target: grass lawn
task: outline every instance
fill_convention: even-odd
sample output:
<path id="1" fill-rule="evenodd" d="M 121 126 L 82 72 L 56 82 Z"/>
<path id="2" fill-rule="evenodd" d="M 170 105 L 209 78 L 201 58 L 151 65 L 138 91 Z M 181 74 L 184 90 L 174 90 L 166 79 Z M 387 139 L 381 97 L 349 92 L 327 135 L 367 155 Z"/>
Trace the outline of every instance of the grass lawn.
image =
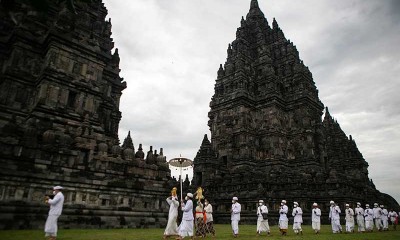
<path id="1" fill-rule="evenodd" d="M 256 239 L 283 239 L 287 240 L 298 239 L 304 239 L 311 240 L 315 239 L 320 240 L 383 240 L 400 239 L 400 229 L 397 231 L 379 232 L 359 234 L 332 234 L 330 225 L 323 225 L 321 231 L 323 232 L 319 235 L 314 235 L 310 225 L 304 225 L 303 228 L 304 235 L 295 235 L 289 225 L 289 232 L 288 236 L 280 236 L 280 234 L 277 226 L 272 226 L 271 229 L 272 236 L 268 236 L 257 237 L 255 233 L 256 226 L 252 225 L 240 225 L 240 234 L 239 239 L 247 240 Z M 59 235 L 58 240 L 137 240 L 142 239 L 157 240 L 162 239 L 164 229 L 60 229 L 58 235 Z M 0 232 L 0 240 L 44 240 L 44 233 L 40 230 L 4 230 Z M 216 239 L 236 239 L 231 236 L 231 230 L 230 225 L 216 225 Z M 207 239 L 211 239 L 211 237 L 207 237 Z"/>

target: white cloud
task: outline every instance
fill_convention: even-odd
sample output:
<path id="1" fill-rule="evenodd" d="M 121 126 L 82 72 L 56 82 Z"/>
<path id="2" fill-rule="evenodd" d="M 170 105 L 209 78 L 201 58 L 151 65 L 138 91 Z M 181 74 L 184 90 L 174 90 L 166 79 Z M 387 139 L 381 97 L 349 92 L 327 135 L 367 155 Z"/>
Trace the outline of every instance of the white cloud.
<path id="1" fill-rule="evenodd" d="M 225 62 L 227 45 L 235 39 L 236 28 L 240 25 L 240 18 L 248 13 L 250 0 L 204 0 L 200 1 L 178 0 L 153 0 L 131 1 L 114 0 L 105 2 L 113 25 L 113 36 L 121 58 L 121 74 L 129 86 L 123 93 L 120 106 L 123 116 L 120 125 L 120 141 L 131 130 L 136 149 L 139 143 L 143 143 L 145 152 L 151 144 L 156 149 L 164 146 L 164 154 L 171 158 L 182 155 L 193 159 L 201 143 L 204 134 L 208 132 L 207 115 L 219 64 Z M 400 153 L 398 146 L 400 135 L 400 98 L 398 94 L 400 87 L 400 47 L 399 3 L 394 1 L 341 0 L 337 1 L 319 0 L 293 1 L 289 0 L 271 1 L 258 1 L 270 24 L 275 16 L 286 37 L 295 43 L 302 58 L 313 74 L 322 102 L 329 107 L 331 113 L 339 122 L 347 135 L 353 136 L 369 165 L 370 176 L 379 190 L 390 194 L 400 202 L 400 187 L 393 183 L 399 182 L 400 178 L 398 173 Z"/>

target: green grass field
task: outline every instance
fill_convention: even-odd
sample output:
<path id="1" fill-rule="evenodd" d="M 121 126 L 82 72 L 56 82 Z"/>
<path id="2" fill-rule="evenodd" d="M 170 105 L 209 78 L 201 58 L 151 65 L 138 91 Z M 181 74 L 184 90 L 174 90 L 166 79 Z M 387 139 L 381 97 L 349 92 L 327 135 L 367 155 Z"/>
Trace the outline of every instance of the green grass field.
<path id="1" fill-rule="evenodd" d="M 256 229 L 255 225 L 240 225 L 240 234 L 239 239 L 251 240 L 252 239 L 283 239 L 287 240 L 298 239 L 304 239 L 311 240 L 315 239 L 320 240 L 383 240 L 400 239 L 400 228 L 398 231 L 378 232 L 360 234 L 356 233 L 352 234 L 332 234 L 330 225 L 326 225 L 322 226 L 321 233 L 320 235 L 314 235 L 310 225 L 304 225 L 303 228 L 304 235 L 295 235 L 289 225 L 289 232 L 288 236 L 280 236 L 280 234 L 277 226 L 272 226 L 271 229 L 272 235 L 257 237 L 255 233 Z M 80 229 L 63 229 L 59 231 L 57 240 L 137 240 L 142 239 L 151 240 L 162 239 L 164 229 Z M 0 232 L 0 240 L 39 240 L 44 239 L 44 233 L 40 230 L 4 230 Z M 231 230 L 230 225 L 215 225 L 216 235 L 215 239 L 236 239 L 231 236 Z M 207 239 L 211 239 L 211 237 L 207 237 Z"/>

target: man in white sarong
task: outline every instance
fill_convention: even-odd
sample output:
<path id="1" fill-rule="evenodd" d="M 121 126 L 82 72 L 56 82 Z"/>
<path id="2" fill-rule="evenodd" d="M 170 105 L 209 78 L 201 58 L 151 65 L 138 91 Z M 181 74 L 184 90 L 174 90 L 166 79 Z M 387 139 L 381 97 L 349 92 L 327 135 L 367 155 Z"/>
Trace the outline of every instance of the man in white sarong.
<path id="1" fill-rule="evenodd" d="M 351 233 L 355 232 L 354 231 L 354 212 L 352 208 L 350 208 L 349 204 L 347 204 L 345 205 L 346 209 L 345 212 L 346 228 L 346 232 Z"/>
<path id="2" fill-rule="evenodd" d="M 50 197 L 46 196 L 46 198 L 45 202 L 50 205 L 50 209 L 49 212 L 45 225 L 45 237 L 49 239 L 50 240 L 55 240 L 57 236 L 58 227 L 57 224 L 58 219 L 62 212 L 64 200 L 64 196 L 61 192 L 63 188 L 60 186 L 56 186 L 54 187 L 53 188 L 53 193 L 54 197 L 51 199 Z"/>
<path id="3" fill-rule="evenodd" d="M 236 238 L 238 236 L 239 232 L 239 224 L 238 226 L 240 219 L 241 206 L 238 202 L 238 198 L 237 197 L 233 197 L 232 201 L 231 216 L 231 223 L 233 235 Z"/>
<path id="4" fill-rule="evenodd" d="M 178 236 L 177 221 L 179 202 L 176 193 L 176 189 L 175 186 L 171 192 L 171 196 L 166 199 L 166 200 L 170 207 L 169 208 L 168 222 L 165 230 L 163 239 L 166 239 L 171 236 Z"/>
<path id="5" fill-rule="evenodd" d="M 381 215 L 382 217 L 382 210 L 379 206 L 378 203 L 374 203 L 373 214 L 373 215 L 375 226 L 376 227 L 378 231 L 382 231 L 383 229 Z"/>
<path id="6" fill-rule="evenodd" d="M 366 204 L 366 207 L 364 215 L 365 219 L 365 228 L 367 232 L 372 232 L 373 230 L 374 225 L 373 222 L 373 210 L 369 208 L 369 204 Z"/>
<path id="7" fill-rule="evenodd" d="M 332 227 L 333 234 L 334 233 L 341 233 L 342 231 L 342 227 L 340 224 L 340 215 L 341 211 L 339 207 L 333 202 L 335 201 L 330 201 L 330 208 L 329 217 L 331 221 Z"/>
<path id="8" fill-rule="evenodd" d="M 282 235 L 287 235 L 288 225 L 288 217 L 287 219 L 288 207 L 286 205 L 286 200 L 282 200 L 281 205 L 281 207 L 279 211 L 280 216 L 279 219 L 279 228 Z"/>
<path id="9" fill-rule="evenodd" d="M 292 211 L 292 215 L 294 218 L 293 229 L 296 235 L 297 233 L 297 236 L 300 232 L 301 236 L 303 234 L 302 231 L 301 225 L 303 221 L 302 218 L 302 210 L 297 202 L 294 202 L 293 210 Z"/>
<path id="10" fill-rule="evenodd" d="M 382 213 L 381 218 L 383 227 L 383 231 L 387 231 L 389 230 L 388 227 L 388 212 L 386 208 L 384 208 L 384 205 L 381 205 L 380 208 L 382 209 Z"/>
<path id="11" fill-rule="evenodd" d="M 312 229 L 314 230 L 315 234 L 319 234 L 320 232 L 320 223 L 321 211 L 318 207 L 318 205 L 317 203 L 313 203 L 312 218 Z"/>
<path id="12" fill-rule="evenodd" d="M 268 209 L 266 205 L 264 205 L 264 201 L 263 200 L 259 200 L 259 205 L 257 209 L 257 235 L 261 235 L 262 232 L 266 232 L 269 236 L 270 234 L 270 229 L 267 216 L 268 212 Z"/>
<path id="13" fill-rule="evenodd" d="M 178 228 L 179 235 L 179 239 L 183 239 L 186 237 L 191 237 L 192 240 L 193 238 L 194 221 L 193 210 L 193 204 L 192 200 L 193 198 L 193 194 L 188 192 L 186 198 L 185 196 L 186 203 L 185 203 L 182 198 L 181 203 L 181 208 L 183 212 L 182 220 L 180 225 Z"/>
<path id="14" fill-rule="evenodd" d="M 395 211 L 392 210 L 394 209 L 391 209 L 388 215 L 388 216 L 390 220 L 394 230 L 396 230 L 397 221 L 398 215 Z"/>
<path id="15" fill-rule="evenodd" d="M 358 232 L 363 232 L 365 231 L 364 216 L 364 210 L 361 206 L 361 203 L 357 202 L 357 208 L 356 206 L 355 211 L 357 222 L 358 228 Z"/>

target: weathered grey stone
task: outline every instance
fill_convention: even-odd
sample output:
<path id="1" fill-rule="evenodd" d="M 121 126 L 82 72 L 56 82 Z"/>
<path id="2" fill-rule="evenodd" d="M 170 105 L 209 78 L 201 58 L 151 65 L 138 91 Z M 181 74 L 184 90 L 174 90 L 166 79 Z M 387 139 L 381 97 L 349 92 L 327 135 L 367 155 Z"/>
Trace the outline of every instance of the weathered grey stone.
<path id="1" fill-rule="evenodd" d="M 168 210 L 165 200 L 170 191 L 170 184 L 177 184 L 170 176 L 170 170 L 165 165 L 165 157 L 161 154 L 144 162 L 144 153 L 140 144 L 136 157 L 132 139 L 129 133 L 122 146 L 119 146 L 118 127 L 121 117 L 119 102 L 122 92 L 126 87 L 126 83 L 119 75 L 119 56 L 117 48 L 112 54 L 111 21 L 104 21 L 108 11 L 100 0 L 87 1 L 75 0 L 76 9 L 68 9 L 62 1 L 44 1 L 49 10 L 44 11 L 36 9 L 32 1 L 15 0 L 12 9 L 1 2 L 0 11 L 0 126 L 0 229 L 19 228 L 43 228 L 49 207 L 43 201 L 45 194 L 51 193 L 51 186 L 62 185 L 65 189 L 65 202 L 64 211 L 59 221 L 61 228 L 84 227 L 118 228 L 125 227 L 158 227 L 165 224 Z M 33 11 L 37 12 L 41 17 L 26 14 Z M 20 16 L 13 20 L 12 16 Z"/>
<path id="2" fill-rule="evenodd" d="M 215 207 L 214 213 L 217 222 L 229 221 L 230 199 L 236 195 L 242 204 L 244 219 L 253 219 L 257 200 L 265 199 L 275 215 L 281 200 L 285 199 L 289 202 L 297 201 L 305 211 L 311 209 L 312 202 L 318 202 L 326 214 L 329 201 L 334 200 L 340 204 L 357 202 L 368 203 L 378 202 L 390 207 L 398 208 L 398 203 L 390 196 L 380 193 L 368 177 L 368 164 L 360 153 L 354 140 L 345 134 L 326 108 L 324 120 L 322 120 L 324 107 L 318 96 L 318 92 L 309 69 L 305 66 L 292 42 L 286 39 L 275 18 L 271 28 L 260 9 L 256 0 L 252 0 L 249 12 L 237 30 L 235 40 L 228 46 L 226 63 L 219 66 L 215 86 L 215 92 L 211 100 L 208 125 L 211 132 L 211 142 L 205 135 L 199 150 L 194 160 L 194 176 L 192 189 L 202 185 L 206 196 Z"/>

